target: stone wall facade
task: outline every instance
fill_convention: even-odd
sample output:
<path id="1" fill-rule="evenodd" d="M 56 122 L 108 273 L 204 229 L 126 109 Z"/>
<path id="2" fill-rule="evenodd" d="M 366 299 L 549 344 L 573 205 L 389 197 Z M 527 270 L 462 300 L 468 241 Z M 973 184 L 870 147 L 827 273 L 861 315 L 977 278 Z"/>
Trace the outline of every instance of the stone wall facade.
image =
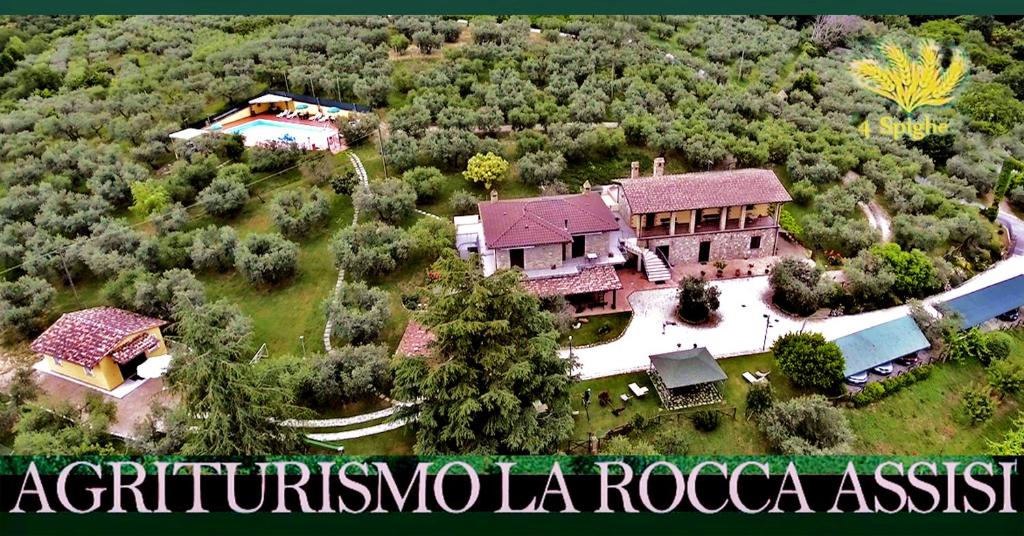
<path id="1" fill-rule="evenodd" d="M 572 252 L 572 246 L 570 242 L 563 244 L 549 244 L 523 248 L 524 252 L 524 270 L 535 270 L 550 269 L 553 265 L 560 268 L 563 264 L 563 247 L 565 259 L 571 258 Z M 585 253 L 597 253 L 599 257 L 605 257 L 610 249 L 610 233 L 601 233 L 585 236 Z M 509 249 L 495 250 L 496 269 L 507 269 L 511 267 Z"/>
<path id="2" fill-rule="evenodd" d="M 639 240 L 640 245 L 652 250 L 659 246 L 665 245 L 669 247 L 669 260 L 671 264 L 697 264 L 701 242 L 711 241 L 709 262 L 720 260 L 751 259 L 772 256 L 775 249 L 778 227 L 761 228 L 708 233 Z M 760 247 L 751 249 L 750 245 L 753 237 L 760 237 Z"/>

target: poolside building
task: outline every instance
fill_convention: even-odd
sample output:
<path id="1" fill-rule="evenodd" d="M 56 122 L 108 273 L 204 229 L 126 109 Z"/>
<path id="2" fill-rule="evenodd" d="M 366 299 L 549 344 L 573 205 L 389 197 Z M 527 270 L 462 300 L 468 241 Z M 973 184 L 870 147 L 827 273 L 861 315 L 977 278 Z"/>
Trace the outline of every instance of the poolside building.
<path id="1" fill-rule="evenodd" d="M 834 341 L 839 347 L 845 360 L 844 376 L 849 377 L 906 356 L 926 350 L 931 347 L 929 342 L 911 316 L 904 316 L 839 338 Z"/>

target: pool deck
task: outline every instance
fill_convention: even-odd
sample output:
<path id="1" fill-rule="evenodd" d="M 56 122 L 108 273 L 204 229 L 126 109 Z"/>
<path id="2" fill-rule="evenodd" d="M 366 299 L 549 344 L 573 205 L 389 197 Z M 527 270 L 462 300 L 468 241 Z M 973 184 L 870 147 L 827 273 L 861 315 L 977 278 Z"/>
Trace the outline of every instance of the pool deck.
<path id="1" fill-rule="evenodd" d="M 247 117 L 239 120 L 223 124 L 223 130 L 227 130 L 252 122 L 260 120 L 294 124 L 306 126 L 316 127 L 335 132 L 340 141 L 341 137 L 333 122 L 320 122 L 297 118 L 289 118 L 277 117 L 276 114 L 265 113 Z M 341 141 L 340 147 L 332 147 L 331 152 L 335 154 L 345 151 L 348 147 Z"/>

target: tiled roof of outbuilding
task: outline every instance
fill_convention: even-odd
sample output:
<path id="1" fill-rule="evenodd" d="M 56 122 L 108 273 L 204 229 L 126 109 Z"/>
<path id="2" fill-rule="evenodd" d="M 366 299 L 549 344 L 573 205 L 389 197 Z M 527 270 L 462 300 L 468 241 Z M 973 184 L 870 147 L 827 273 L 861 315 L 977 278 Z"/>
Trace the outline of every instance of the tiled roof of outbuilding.
<path id="1" fill-rule="evenodd" d="M 92 368 L 128 337 L 148 329 L 165 325 L 165 321 L 110 307 L 97 307 L 64 314 L 31 344 L 31 349 L 35 352 Z M 126 344 L 138 343 L 144 345 L 142 341 L 133 340 Z M 143 339 L 147 345 L 150 341 Z"/>
<path id="2" fill-rule="evenodd" d="M 769 203 L 787 202 L 793 200 L 772 169 L 737 169 L 739 170 L 717 171 L 618 180 L 633 213 L 638 214 Z"/>

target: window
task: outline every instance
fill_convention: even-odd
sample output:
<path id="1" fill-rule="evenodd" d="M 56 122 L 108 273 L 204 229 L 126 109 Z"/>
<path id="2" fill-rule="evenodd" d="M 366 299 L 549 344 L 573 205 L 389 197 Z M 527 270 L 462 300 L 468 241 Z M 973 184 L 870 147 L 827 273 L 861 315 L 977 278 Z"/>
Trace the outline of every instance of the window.
<path id="1" fill-rule="evenodd" d="M 91 377 L 94 375 L 93 372 L 93 368 L 91 367 L 83 367 L 84 370 L 86 375 Z"/>
<path id="2" fill-rule="evenodd" d="M 750 242 L 750 249 L 759 249 L 761 245 L 761 236 L 752 236 Z"/>
<path id="3" fill-rule="evenodd" d="M 746 205 L 746 210 L 753 210 L 755 207 L 756 206 L 752 204 L 750 205 Z"/>

